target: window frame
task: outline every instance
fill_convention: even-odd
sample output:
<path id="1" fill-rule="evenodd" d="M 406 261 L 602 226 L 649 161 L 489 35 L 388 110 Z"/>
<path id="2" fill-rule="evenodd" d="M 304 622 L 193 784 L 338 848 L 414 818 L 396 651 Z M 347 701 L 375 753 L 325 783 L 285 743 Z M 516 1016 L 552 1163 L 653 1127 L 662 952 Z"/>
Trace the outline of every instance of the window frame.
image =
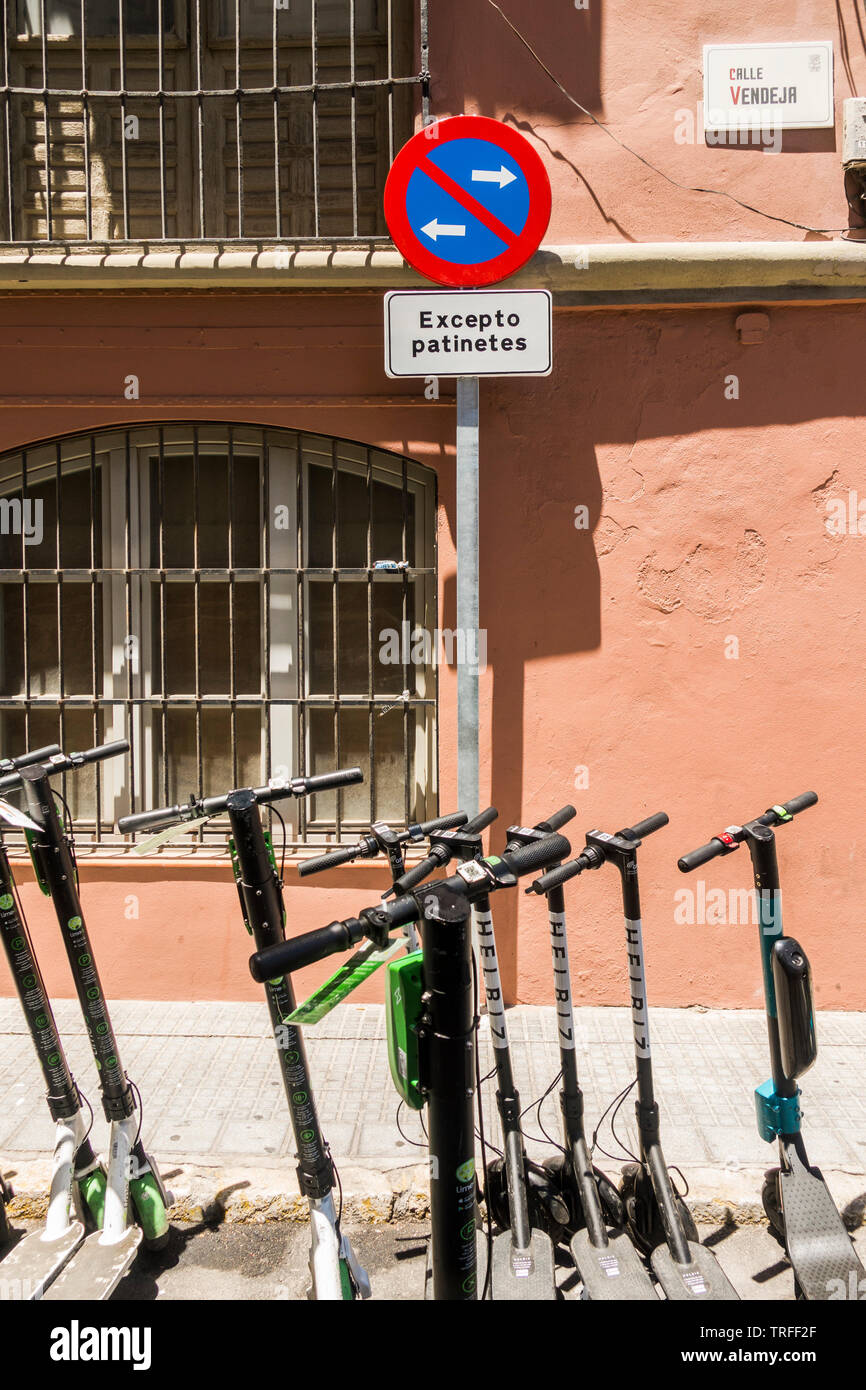
<path id="1" fill-rule="evenodd" d="M 102 555 L 94 555 L 95 509 L 91 501 L 91 568 L 62 566 L 58 538 L 53 568 L 29 569 L 23 544 L 21 568 L 0 570 L 0 583 L 54 583 L 60 605 L 66 584 L 80 582 L 102 588 L 102 633 L 91 644 L 101 652 L 101 677 L 88 694 L 70 693 L 58 670 L 58 693 L 33 696 L 25 683 L 17 693 L 0 696 L 0 715 L 23 708 L 26 727 L 34 710 L 61 711 L 90 710 L 94 729 L 101 718 L 101 741 L 129 738 L 132 757 L 105 764 L 97 786 L 96 818 L 80 824 L 82 844 L 94 853 L 115 853 L 130 846 L 114 837 L 113 824 L 126 811 L 163 804 L 171 780 L 162 711 L 186 707 L 195 710 L 197 750 L 207 707 L 231 710 L 232 766 L 236 773 L 243 750 L 237 735 L 237 710 L 250 707 L 261 710 L 259 760 L 263 777 L 314 772 L 317 756 L 311 710 L 333 710 L 335 737 L 348 709 L 366 710 L 368 745 L 375 761 L 376 718 L 403 704 L 403 814 L 390 818 L 393 825 L 435 814 L 438 796 L 438 665 L 415 669 L 414 682 L 406 682 L 407 666 L 396 679 L 409 698 L 375 694 L 375 668 L 368 665 L 368 689 L 356 692 L 342 690 L 336 668 L 330 694 L 311 690 L 310 585 L 332 583 L 335 603 L 340 584 L 365 582 L 365 571 L 350 566 L 310 567 L 310 470 L 330 458 L 332 469 L 400 488 L 400 496 L 415 495 L 415 565 L 399 574 L 374 572 L 372 549 L 372 495 L 367 518 L 368 621 L 375 585 L 403 585 L 402 613 L 414 624 L 421 615 L 434 630 L 438 605 L 436 544 L 437 484 L 436 471 L 398 454 L 348 440 L 301 431 L 222 421 L 167 421 L 78 433 L 4 452 L 0 463 L 21 460 L 29 483 L 88 469 L 92 493 L 97 469 L 100 477 Z M 230 525 L 228 566 L 169 567 L 152 564 L 151 468 L 169 464 L 172 454 L 189 459 L 192 439 L 200 451 L 230 459 L 227 481 L 238 457 L 258 460 L 259 567 L 234 567 Z M 239 693 L 235 679 L 235 653 L 230 650 L 231 688 L 214 696 L 193 692 L 157 689 L 152 659 L 155 616 L 161 585 L 227 583 L 230 597 L 237 582 L 257 584 L 260 610 L 260 694 Z M 304 802 L 291 799 L 281 805 L 291 849 L 356 835 L 378 815 L 372 775 L 366 791 L 371 818 L 342 815 L 338 796 L 335 815 L 308 819 Z M 181 854 L 209 851 L 214 839 L 201 829 L 193 842 L 187 836 Z M 274 498 L 289 499 L 288 525 L 277 529 L 272 523 Z M 19 493 L 21 472 L 9 471 L 0 484 L 0 497 Z M 199 754 L 198 796 L 226 789 L 203 785 Z M 367 629 L 367 661 L 374 657 L 375 633 Z M 137 652 L 128 650 L 129 634 L 137 635 Z M 278 761 L 288 747 L 290 766 Z M 157 623 L 164 633 L 163 607 Z"/>

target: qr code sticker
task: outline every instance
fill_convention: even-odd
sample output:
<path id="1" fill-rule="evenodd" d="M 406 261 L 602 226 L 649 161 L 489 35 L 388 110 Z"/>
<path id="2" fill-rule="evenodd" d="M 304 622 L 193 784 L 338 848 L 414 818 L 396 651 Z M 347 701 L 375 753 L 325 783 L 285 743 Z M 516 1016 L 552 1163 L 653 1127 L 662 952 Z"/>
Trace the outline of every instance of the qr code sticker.
<path id="1" fill-rule="evenodd" d="M 823 55 L 819 52 L 808 55 L 808 71 L 811 73 L 819 73 L 822 69 L 822 59 Z"/>

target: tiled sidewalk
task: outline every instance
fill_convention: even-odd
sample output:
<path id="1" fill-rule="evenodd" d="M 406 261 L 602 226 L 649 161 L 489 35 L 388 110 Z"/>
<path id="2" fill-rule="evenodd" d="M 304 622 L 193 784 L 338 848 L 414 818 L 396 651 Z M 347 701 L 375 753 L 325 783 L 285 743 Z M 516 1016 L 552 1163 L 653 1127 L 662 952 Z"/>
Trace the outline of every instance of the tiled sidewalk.
<path id="1" fill-rule="evenodd" d="M 112 1007 L 124 1065 L 143 1095 L 145 1140 L 164 1167 L 174 1163 L 291 1168 L 292 1139 L 264 1004 L 127 1002 Z M 774 1160 L 755 1128 L 752 1091 L 768 1074 L 764 1017 L 755 1011 L 657 1009 L 652 1015 L 654 1062 L 667 1161 L 691 1169 L 756 1169 Z M 389 1076 L 384 1036 L 384 1012 L 381 1006 L 344 1004 L 306 1035 L 320 1117 L 334 1154 L 344 1165 L 386 1172 L 417 1164 L 424 1155 L 407 1140 L 422 1140 L 418 1114 L 402 1109 L 401 1122 L 407 1138 L 402 1138 L 394 1121 L 398 1101 Z M 866 1174 L 866 1095 L 862 1084 L 866 1054 L 866 1014 L 822 1013 L 819 1022 L 819 1059 L 803 1082 L 805 1127 L 811 1161 L 828 1171 L 856 1176 Z M 0 1162 L 46 1158 L 53 1138 L 37 1063 L 15 1000 L 0 1000 Z M 621 1008 L 585 1008 L 578 1011 L 579 1063 L 590 1132 L 611 1099 L 632 1079 L 629 1013 Z M 544 1092 L 559 1069 L 553 1008 L 521 1006 L 508 1011 L 515 1070 L 524 1106 Z M 55 1012 L 77 1080 L 97 1110 L 96 1139 L 105 1139 L 93 1067 L 77 1005 L 60 1000 Z M 616 1129 L 630 1147 L 635 1147 L 632 1097 L 623 1104 Z M 547 1131 L 559 1137 L 555 1091 L 544 1103 L 543 1118 Z M 488 1134 L 497 1141 L 492 1081 L 485 1086 Z M 482 1067 L 492 1065 L 484 1019 Z M 529 1134 L 539 1133 L 534 1113 L 523 1121 Z M 605 1149 L 614 1149 L 608 1128 L 598 1137 Z M 550 1149 L 530 1144 L 530 1151 L 541 1157 Z"/>

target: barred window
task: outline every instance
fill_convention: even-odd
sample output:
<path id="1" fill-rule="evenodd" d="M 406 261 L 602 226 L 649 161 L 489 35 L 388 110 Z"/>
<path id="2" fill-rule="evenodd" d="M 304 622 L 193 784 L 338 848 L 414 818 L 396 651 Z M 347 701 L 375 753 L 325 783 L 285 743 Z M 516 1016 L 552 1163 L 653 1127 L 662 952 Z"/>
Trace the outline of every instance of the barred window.
<path id="1" fill-rule="evenodd" d="M 386 239 L 381 192 L 393 155 L 410 134 L 417 92 L 426 92 L 426 0 L 5 0 L 4 12 L 0 163 L 0 240 L 11 242 Z"/>
<path id="2" fill-rule="evenodd" d="M 281 806 L 292 846 L 353 835 L 377 817 L 397 824 L 436 813 L 435 655 L 412 635 L 435 630 L 435 474 L 410 460 L 346 440 L 238 425 L 183 423 L 71 436 L 0 456 L 0 751 L 7 755 L 55 741 L 70 749 L 128 737 L 133 754 L 69 777 L 65 791 L 84 843 L 123 845 L 112 825 L 125 812 L 262 782 L 274 774 L 297 776 L 357 764 L 365 771 L 365 785 Z M 222 833 L 213 825 L 187 841 L 200 851 Z"/>

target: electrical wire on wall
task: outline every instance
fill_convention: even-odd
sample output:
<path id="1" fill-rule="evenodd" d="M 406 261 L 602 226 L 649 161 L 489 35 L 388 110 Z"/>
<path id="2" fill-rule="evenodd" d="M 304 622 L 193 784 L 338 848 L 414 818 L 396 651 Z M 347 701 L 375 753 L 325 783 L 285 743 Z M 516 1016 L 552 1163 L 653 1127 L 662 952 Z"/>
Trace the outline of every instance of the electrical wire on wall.
<path id="1" fill-rule="evenodd" d="M 725 190 L 686 184 L 672 177 L 622 140 L 566 89 L 522 33 L 495 0 L 486 1 L 494 9 L 541 69 L 567 100 L 586 116 L 620 147 L 672 186 L 687 192 L 725 198 L 742 208 L 766 219 L 808 232 L 827 235 L 841 235 L 853 229 L 849 227 L 835 228 L 818 228 L 767 212 L 738 198 Z M 849 205 L 855 210 L 848 198 Z M 847 236 L 844 240 L 853 240 Z"/>

